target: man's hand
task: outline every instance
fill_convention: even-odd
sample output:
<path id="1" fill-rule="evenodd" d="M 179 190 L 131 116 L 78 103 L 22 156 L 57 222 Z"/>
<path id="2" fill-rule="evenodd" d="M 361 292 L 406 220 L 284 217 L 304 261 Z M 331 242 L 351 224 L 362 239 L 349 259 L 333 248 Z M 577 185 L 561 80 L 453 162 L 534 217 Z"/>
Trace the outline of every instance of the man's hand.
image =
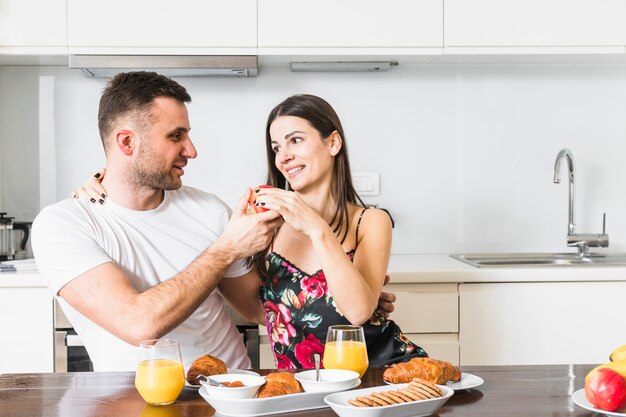
<path id="1" fill-rule="evenodd" d="M 246 211 L 248 204 L 248 199 L 252 191 L 249 187 L 246 192 L 240 199 L 233 211 L 232 216 L 224 232 L 216 242 L 227 247 L 235 253 L 237 258 L 246 258 L 266 248 L 269 244 L 274 235 L 276 229 L 282 225 L 283 221 L 279 213 L 272 210 L 266 212 L 248 215 Z"/>
<path id="2" fill-rule="evenodd" d="M 378 304 L 378 313 L 384 317 L 389 318 L 391 313 L 393 312 L 395 308 L 393 304 L 396 300 L 396 297 L 394 293 L 382 291 L 379 297 Z M 383 286 L 388 284 L 390 280 L 390 276 L 386 274 Z"/>

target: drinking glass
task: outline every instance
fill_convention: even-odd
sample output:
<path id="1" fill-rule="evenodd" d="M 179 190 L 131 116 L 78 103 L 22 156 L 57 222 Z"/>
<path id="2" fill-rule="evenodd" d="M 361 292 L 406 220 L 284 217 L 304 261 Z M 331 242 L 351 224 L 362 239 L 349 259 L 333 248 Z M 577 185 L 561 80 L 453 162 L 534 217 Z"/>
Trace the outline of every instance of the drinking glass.
<path id="1" fill-rule="evenodd" d="M 140 357 L 135 379 L 136 388 L 144 400 L 151 405 L 166 405 L 174 402 L 184 387 L 185 381 L 184 371 L 179 344 L 177 340 L 167 339 L 155 339 L 142 342 L 139 347 Z"/>
<path id="2" fill-rule="evenodd" d="M 357 371 L 361 378 L 369 366 L 368 358 L 363 329 L 361 326 L 343 325 L 336 325 L 328 327 L 327 337 L 324 351 L 323 364 L 325 369 L 345 369 Z"/>

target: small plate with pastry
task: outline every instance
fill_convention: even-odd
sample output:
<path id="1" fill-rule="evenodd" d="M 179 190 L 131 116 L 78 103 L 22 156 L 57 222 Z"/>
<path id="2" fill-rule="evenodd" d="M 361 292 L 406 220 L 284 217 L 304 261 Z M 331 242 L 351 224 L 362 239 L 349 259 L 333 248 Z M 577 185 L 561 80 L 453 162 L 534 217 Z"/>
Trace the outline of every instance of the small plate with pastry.
<path id="1" fill-rule="evenodd" d="M 229 368 L 227 368 L 225 363 L 218 358 L 207 354 L 200 357 L 194 361 L 187 371 L 186 375 L 185 388 L 192 389 L 199 389 L 201 385 L 197 378 L 199 375 L 210 376 L 222 374 L 244 374 L 258 376 L 260 375 L 258 373 L 248 370 Z"/>
<path id="2" fill-rule="evenodd" d="M 408 383 L 414 378 L 420 378 L 435 384 L 446 385 L 454 390 L 459 390 L 473 388 L 483 384 L 483 379 L 475 375 L 461 372 L 459 368 L 454 366 L 449 362 L 426 357 L 424 358 L 414 358 L 406 362 L 395 364 L 385 370 L 383 376 L 384 383 L 391 384 Z"/>
<path id="3" fill-rule="evenodd" d="M 409 383 L 388 385 L 331 394 L 325 397 L 324 401 L 341 417 L 412 417 L 429 416 L 436 413 L 454 393 L 452 389 L 444 385 L 434 384 L 419 378 L 415 378 Z"/>
<path id="4" fill-rule="evenodd" d="M 199 393 L 215 410 L 218 415 L 241 417 L 258 416 L 328 407 L 323 398 L 330 393 L 326 392 L 304 392 L 302 386 L 295 378 L 294 374 L 290 372 L 274 372 L 265 376 L 266 382 L 259 390 L 256 398 L 238 399 L 229 399 L 210 395 L 205 386 L 200 388 Z M 353 385 L 344 389 L 352 389 L 357 387 L 362 383 L 359 378 Z"/>

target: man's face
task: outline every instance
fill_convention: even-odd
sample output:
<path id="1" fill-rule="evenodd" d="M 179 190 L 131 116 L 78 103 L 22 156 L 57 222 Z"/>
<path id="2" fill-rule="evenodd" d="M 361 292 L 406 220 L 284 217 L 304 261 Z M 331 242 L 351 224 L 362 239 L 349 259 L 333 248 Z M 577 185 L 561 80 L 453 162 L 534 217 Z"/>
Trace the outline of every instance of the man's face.
<path id="1" fill-rule="evenodd" d="M 179 189 L 182 185 L 182 177 L 187 160 L 194 158 L 198 155 L 189 135 L 190 128 L 187 109 L 185 104 L 171 98 L 160 97 L 155 99 L 151 110 L 152 124 L 148 131 L 140 133 L 140 137 L 137 143 L 137 150 L 131 174 L 131 182 L 147 188 L 169 190 Z"/>

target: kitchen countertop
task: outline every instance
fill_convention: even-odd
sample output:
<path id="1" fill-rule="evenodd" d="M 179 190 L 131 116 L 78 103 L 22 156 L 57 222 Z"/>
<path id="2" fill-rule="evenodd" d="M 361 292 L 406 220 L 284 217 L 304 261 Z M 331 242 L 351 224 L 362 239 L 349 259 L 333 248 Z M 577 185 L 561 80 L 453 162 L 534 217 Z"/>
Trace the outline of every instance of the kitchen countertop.
<path id="1" fill-rule="evenodd" d="M 478 268 L 452 258 L 448 255 L 443 254 L 431 255 L 392 255 L 388 269 L 392 283 L 435 283 L 508 282 L 548 282 L 605 281 L 626 281 L 626 266 L 583 266 L 521 267 L 500 267 Z"/>
<path id="2" fill-rule="evenodd" d="M 175 403 L 157 410 L 147 408 L 134 386 L 134 373 L 101 373 L 87 372 L 82 373 L 32 374 L 10 374 L 0 375 L 0 410 L 12 417 L 29 417 L 116 416 L 147 417 L 151 411 L 158 411 L 158 415 L 171 417 L 212 416 L 214 411 L 195 390 L 184 389 Z M 484 379 L 484 384 L 472 389 L 457 391 L 436 415 L 443 416 L 486 417 L 495 416 L 523 417 L 532 416 L 590 417 L 596 415 L 575 405 L 571 398 L 572 393 L 584 387 L 584 377 L 593 365 L 541 365 L 530 366 L 462 367 L 462 371 L 478 375 Z M 284 416 L 313 417 L 332 417 L 336 415 L 329 407 L 307 411 L 280 414 Z M 369 369 L 364 376 L 362 387 L 378 386 L 383 385 L 381 369 Z"/>
<path id="3" fill-rule="evenodd" d="M 392 278 L 391 283 L 465 283 L 492 282 L 555 282 L 600 281 L 626 281 L 626 266 L 578 266 L 568 267 L 564 266 L 542 267 L 503 267 L 477 268 L 452 258 L 445 254 L 423 255 L 408 254 L 406 255 L 391 255 L 388 271 Z M 29 272 L 18 272 L 0 273 L 0 287 L 46 287 L 46 281 L 37 273 Z"/>

